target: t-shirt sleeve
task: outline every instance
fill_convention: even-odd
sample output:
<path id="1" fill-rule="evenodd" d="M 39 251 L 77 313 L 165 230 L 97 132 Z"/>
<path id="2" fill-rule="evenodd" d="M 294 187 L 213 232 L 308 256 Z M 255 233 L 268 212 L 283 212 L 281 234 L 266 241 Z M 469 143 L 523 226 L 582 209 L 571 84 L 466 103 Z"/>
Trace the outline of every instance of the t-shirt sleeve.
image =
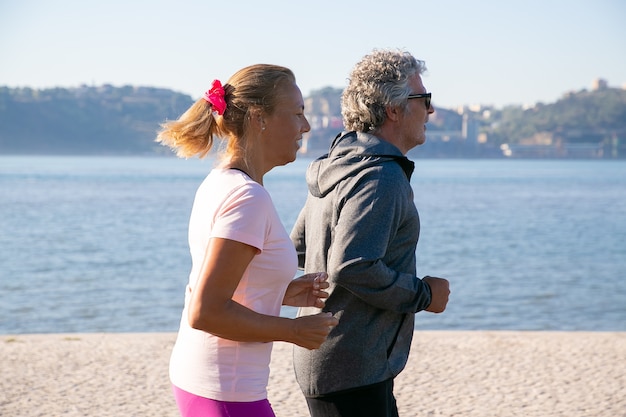
<path id="1" fill-rule="evenodd" d="M 268 214 L 272 204 L 271 200 L 267 192 L 259 185 L 246 184 L 234 190 L 223 202 L 215 216 L 211 237 L 223 238 L 241 242 L 254 247 L 262 252 L 269 225 L 269 218 Z"/>

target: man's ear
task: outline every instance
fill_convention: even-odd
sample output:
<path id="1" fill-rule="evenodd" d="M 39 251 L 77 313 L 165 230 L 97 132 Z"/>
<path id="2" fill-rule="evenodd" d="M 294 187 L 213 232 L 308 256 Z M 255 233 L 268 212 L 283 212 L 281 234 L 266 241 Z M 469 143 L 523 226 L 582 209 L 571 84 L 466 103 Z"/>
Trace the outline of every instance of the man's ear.
<path id="1" fill-rule="evenodd" d="M 388 119 L 395 122 L 399 120 L 400 114 L 400 108 L 397 106 L 386 106 L 385 109 L 386 115 Z"/>

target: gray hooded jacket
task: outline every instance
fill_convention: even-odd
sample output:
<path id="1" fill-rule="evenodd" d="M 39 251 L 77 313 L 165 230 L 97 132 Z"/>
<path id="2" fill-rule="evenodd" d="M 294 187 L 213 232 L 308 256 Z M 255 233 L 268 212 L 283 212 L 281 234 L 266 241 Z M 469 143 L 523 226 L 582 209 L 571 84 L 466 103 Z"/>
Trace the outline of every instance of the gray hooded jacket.
<path id="1" fill-rule="evenodd" d="M 332 312 L 339 321 L 326 342 L 317 350 L 309 350 L 295 346 L 294 363 L 297 379 L 305 396 L 315 397 L 377 383 L 397 376 L 406 365 L 414 328 L 414 314 L 430 305 L 431 295 L 429 286 L 416 276 L 416 249 L 420 226 L 410 181 L 413 165 L 395 146 L 370 134 L 349 132 L 338 136 L 331 146 L 330 152 L 311 163 L 306 175 L 309 192 L 306 202 L 290 234 L 306 273 L 324 271 L 328 273 L 331 293 L 323 310 Z M 319 308 L 301 308 L 299 315 L 316 314 Z"/>

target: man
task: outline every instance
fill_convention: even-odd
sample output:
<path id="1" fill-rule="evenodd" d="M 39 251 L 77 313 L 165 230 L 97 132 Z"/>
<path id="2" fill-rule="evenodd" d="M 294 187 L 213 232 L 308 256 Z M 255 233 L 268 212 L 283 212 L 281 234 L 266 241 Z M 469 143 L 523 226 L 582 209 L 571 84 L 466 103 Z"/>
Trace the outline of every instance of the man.
<path id="1" fill-rule="evenodd" d="M 297 378 L 313 417 L 352 416 L 398 416 L 393 390 L 393 380 L 403 369 L 407 361 L 414 328 L 414 314 L 422 310 L 438 313 L 445 311 L 449 294 L 449 282 L 441 278 L 416 276 L 416 248 L 420 227 L 418 212 L 414 204 L 410 178 L 415 164 L 404 156 L 411 149 L 425 142 L 425 125 L 434 109 L 421 78 L 426 65 L 405 51 L 375 50 L 356 65 L 351 74 L 349 84 L 342 96 L 342 116 L 347 131 L 336 137 L 328 153 L 312 163 L 307 171 L 308 197 L 291 234 L 305 271 L 328 271 L 330 288 L 324 311 L 332 312 L 340 321 L 319 349 L 309 350 L 295 347 L 294 364 Z M 304 308 L 298 314 L 312 314 L 316 309 Z"/>

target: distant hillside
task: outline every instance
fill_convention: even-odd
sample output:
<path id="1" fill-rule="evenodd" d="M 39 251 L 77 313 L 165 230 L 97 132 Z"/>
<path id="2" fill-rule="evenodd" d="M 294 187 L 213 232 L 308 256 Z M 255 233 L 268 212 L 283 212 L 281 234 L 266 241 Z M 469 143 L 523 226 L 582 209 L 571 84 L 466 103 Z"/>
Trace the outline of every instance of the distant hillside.
<path id="1" fill-rule="evenodd" d="M 601 88 L 593 91 L 584 90 L 566 94 L 556 102 L 551 104 L 540 103 L 530 108 L 510 107 L 500 110 L 492 111 L 488 119 L 489 125 L 485 130 L 490 136 L 492 140 L 501 143 L 518 143 L 540 141 L 538 135 L 550 135 L 554 139 L 564 140 L 571 143 L 580 142 L 596 142 L 616 136 L 626 141 L 626 90 L 613 88 Z"/>
<path id="2" fill-rule="evenodd" d="M 72 154 L 85 155 L 108 154 L 172 154 L 153 140 L 163 120 L 176 118 L 193 103 L 192 97 L 166 89 L 127 86 L 119 87 L 105 85 L 97 87 L 84 86 L 71 89 L 56 88 L 42 90 L 0 87 L 0 154 Z M 583 90 L 565 95 L 555 103 L 549 104 L 540 103 L 531 108 L 512 106 L 501 109 L 486 107 L 454 110 L 437 107 L 428 124 L 427 144 L 414 150 L 420 157 L 500 157 L 504 156 L 593 157 L 626 158 L 626 90 L 602 87 L 592 91 Z M 305 152 L 315 156 L 326 152 L 331 141 L 342 129 L 340 106 L 341 90 L 328 87 L 311 93 L 305 100 L 306 114 L 313 128 L 305 137 Z"/>
<path id="3" fill-rule="evenodd" d="M 191 97 L 165 89 L 126 86 L 121 88 L 106 85 L 98 87 L 83 87 L 72 89 L 61 88 L 38 90 L 27 88 L 13 89 L 0 87 L 0 154 L 148 154 L 162 151 L 162 147 L 153 140 L 161 122 L 177 117 L 193 103 Z"/>

